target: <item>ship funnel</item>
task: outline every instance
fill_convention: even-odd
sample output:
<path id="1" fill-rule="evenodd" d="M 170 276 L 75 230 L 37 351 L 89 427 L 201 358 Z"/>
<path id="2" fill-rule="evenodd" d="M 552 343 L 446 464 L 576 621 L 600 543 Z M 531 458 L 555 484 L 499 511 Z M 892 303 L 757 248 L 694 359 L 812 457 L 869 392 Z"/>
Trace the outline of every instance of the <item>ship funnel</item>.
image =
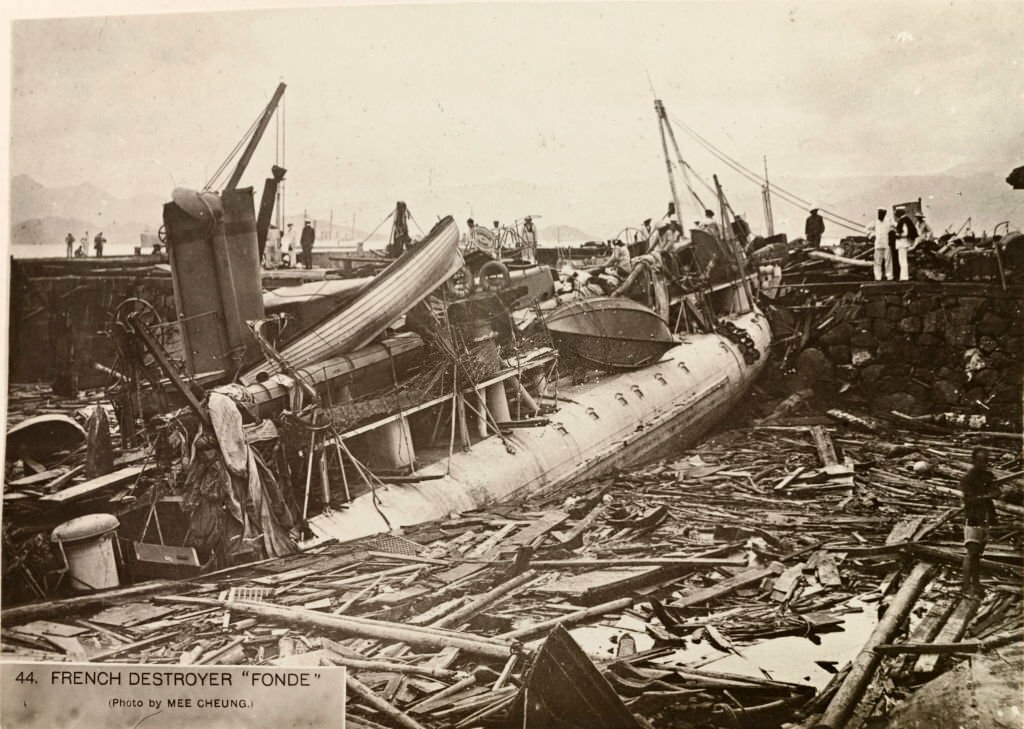
<path id="1" fill-rule="evenodd" d="M 172 202 L 165 204 L 163 212 L 176 306 L 187 370 L 192 376 L 221 374 L 232 378 L 242 365 L 257 358 L 259 351 L 252 334 L 245 323 L 247 319 L 258 319 L 264 316 L 256 232 L 256 221 L 252 188 L 227 191 L 222 195 L 177 188 L 172 192 Z"/>

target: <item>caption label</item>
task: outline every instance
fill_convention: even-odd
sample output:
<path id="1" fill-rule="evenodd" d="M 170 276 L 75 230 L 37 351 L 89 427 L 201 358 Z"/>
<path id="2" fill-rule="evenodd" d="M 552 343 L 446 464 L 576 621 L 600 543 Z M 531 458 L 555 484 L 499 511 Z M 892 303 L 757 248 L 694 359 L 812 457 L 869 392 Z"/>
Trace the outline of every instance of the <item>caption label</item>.
<path id="1" fill-rule="evenodd" d="M 249 729 L 279 729 L 287 727 L 318 727 L 344 729 L 345 703 L 345 668 L 337 667 L 199 666 L 19 662 L 0 664 L 0 725 L 30 729 L 45 729 L 102 726 L 106 729 L 168 729 L 175 727 L 245 727 Z"/>

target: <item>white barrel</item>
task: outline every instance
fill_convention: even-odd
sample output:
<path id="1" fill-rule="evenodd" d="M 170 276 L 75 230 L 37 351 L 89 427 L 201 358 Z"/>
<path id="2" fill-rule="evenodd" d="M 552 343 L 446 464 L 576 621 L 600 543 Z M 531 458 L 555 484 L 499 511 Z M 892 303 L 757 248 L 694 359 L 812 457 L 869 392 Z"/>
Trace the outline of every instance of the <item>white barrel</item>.
<path id="1" fill-rule="evenodd" d="M 118 518 L 106 513 L 95 513 L 73 519 L 56 527 L 50 536 L 53 542 L 61 544 L 67 563 L 72 588 L 77 591 L 87 591 L 119 586 L 119 580 L 113 544 L 114 533 L 119 526 Z"/>

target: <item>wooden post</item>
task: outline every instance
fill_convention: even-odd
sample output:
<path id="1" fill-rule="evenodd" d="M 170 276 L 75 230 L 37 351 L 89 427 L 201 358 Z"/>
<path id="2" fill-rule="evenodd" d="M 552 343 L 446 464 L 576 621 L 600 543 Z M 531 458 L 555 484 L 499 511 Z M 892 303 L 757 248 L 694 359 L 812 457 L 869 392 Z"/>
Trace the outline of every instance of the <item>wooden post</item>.
<path id="1" fill-rule="evenodd" d="M 918 598 L 933 576 L 935 569 L 930 563 L 918 563 L 909 574 L 884 615 L 852 664 L 849 672 L 830 703 L 817 726 L 823 729 L 841 729 L 845 723 L 870 682 L 881 659 L 875 648 L 882 644 L 890 643 L 916 602 Z"/>

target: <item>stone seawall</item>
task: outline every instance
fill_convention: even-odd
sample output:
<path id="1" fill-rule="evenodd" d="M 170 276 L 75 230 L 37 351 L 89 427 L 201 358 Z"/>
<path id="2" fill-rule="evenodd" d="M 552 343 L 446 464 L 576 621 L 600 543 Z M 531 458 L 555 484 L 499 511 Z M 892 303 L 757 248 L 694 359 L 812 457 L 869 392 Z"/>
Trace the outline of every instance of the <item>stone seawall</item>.
<path id="1" fill-rule="evenodd" d="M 1017 420 L 1020 416 L 1024 351 L 1024 289 L 1005 290 L 993 285 L 955 284 L 880 283 L 862 286 L 859 306 L 819 336 L 817 343 L 833 364 L 845 371 L 846 379 L 855 385 L 876 410 L 899 410 L 911 414 L 954 410 L 987 413 Z"/>

